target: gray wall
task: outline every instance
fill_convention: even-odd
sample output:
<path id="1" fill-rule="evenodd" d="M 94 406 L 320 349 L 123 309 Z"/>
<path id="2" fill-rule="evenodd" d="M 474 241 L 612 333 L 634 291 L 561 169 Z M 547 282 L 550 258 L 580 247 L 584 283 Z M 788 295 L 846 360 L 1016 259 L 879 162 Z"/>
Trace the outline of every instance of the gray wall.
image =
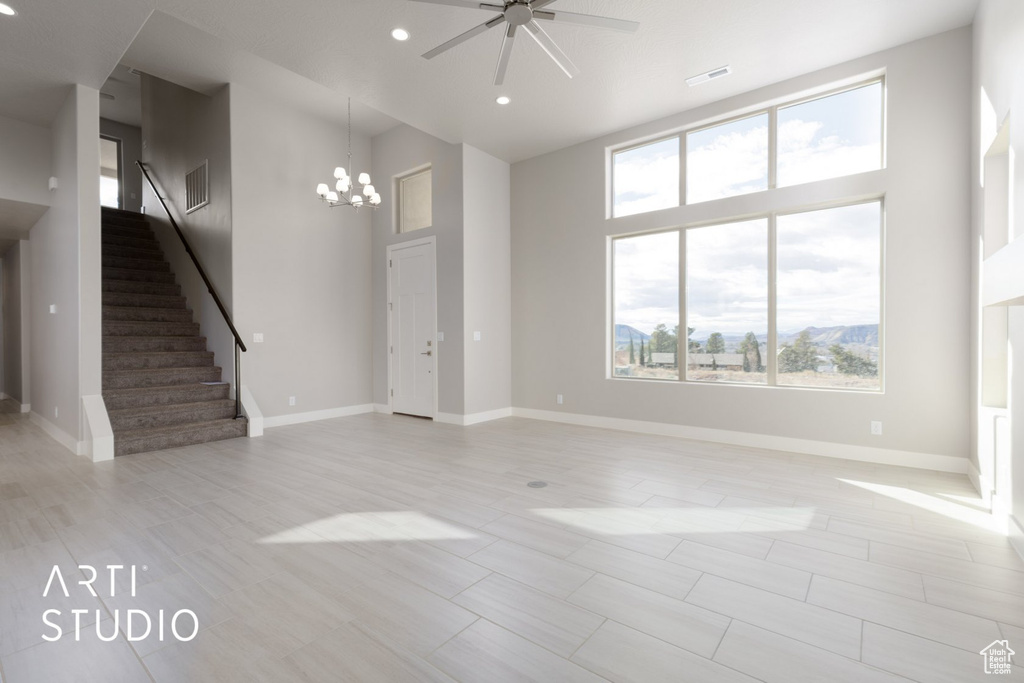
<path id="1" fill-rule="evenodd" d="M 464 211 L 465 411 L 467 415 L 509 408 L 511 404 L 511 269 L 510 246 L 510 168 L 508 164 L 468 145 L 463 145 Z M 474 341 L 473 331 L 481 331 L 481 341 Z"/>
<path id="2" fill-rule="evenodd" d="M 465 340 L 463 265 L 463 146 L 449 144 L 405 124 L 372 138 L 372 176 L 383 203 L 381 208 L 373 213 L 372 261 L 373 401 L 377 404 L 388 405 L 387 300 L 387 273 L 385 259 L 387 246 L 432 235 L 436 236 L 438 330 L 444 333 L 445 340 L 437 345 L 438 412 L 461 415 L 465 412 L 464 359 Z M 396 235 L 395 179 L 424 164 L 432 164 L 433 226 L 409 233 Z"/>
<path id="3" fill-rule="evenodd" d="M 82 441 L 81 396 L 101 393 L 101 320 L 99 208 L 98 91 L 82 86 L 73 86 L 52 127 L 52 171 L 61 185 L 52 195 L 52 206 L 30 231 L 31 339 L 31 382 L 33 411 L 75 441 Z M 56 305 L 56 314 L 49 313 L 50 305 Z"/>
<path id="4" fill-rule="evenodd" d="M 250 350 L 243 357 L 242 381 L 249 387 L 266 418 L 371 404 L 372 400 L 370 289 L 370 211 L 327 207 L 315 197 L 316 184 L 330 180 L 336 165 L 347 165 L 344 114 L 329 122 L 305 113 L 289 104 L 237 85 L 230 86 L 230 99 L 233 199 L 233 285 L 235 320 Z M 353 163 L 358 170 L 369 170 L 369 141 L 364 136 L 353 135 Z M 254 332 L 264 333 L 263 344 L 250 343 Z M 288 406 L 288 396 L 296 396 L 296 406 Z"/>
<path id="5" fill-rule="evenodd" d="M 964 28 L 847 63 L 520 163 L 512 167 L 513 403 L 515 407 L 638 420 L 965 458 L 968 451 L 969 312 L 969 233 L 970 28 Z M 617 380 L 607 379 L 607 239 L 612 235 L 684 225 L 703 219 L 707 210 L 695 205 L 617 219 L 606 219 L 606 149 L 667 130 L 681 129 L 762 103 L 885 69 L 888 92 L 888 166 L 856 183 L 865 194 L 885 190 L 887 218 L 885 284 L 885 393 L 869 393 Z M 826 196 L 828 188 L 779 190 L 771 200 L 754 195 L 715 202 L 740 214 L 772 208 L 766 202 L 813 202 Z M 869 422 L 883 420 L 884 436 L 870 436 Z M 550 340 L 559 340 L 567 352 L 551 354 Z M 556 406 L 556 393 L 565 394 L 565 406 Z"/>
<path id="6" fill-rule="evenodd" d="M 50 129 L 0 116 L 0 199 L 8 199 L 42 205 L 50 205 L 51 196 L 48 190 L 48 179 L 51 174 L 52 141 Z"/>
<path id="7" fill-rule="evenodd" d="M 131 211 L 140 212 L 143 198 L 142 190 L 143 178 L 135 162 L 142 159 L 142 133 L 140 128 L 107 119 L 100 118 L 100 134 L 121 140 L 123 196 L 123 209 Z"/>
<path id="8" fill-rule="evenodd" d="M 1024 91 L 1021 87 L 1021 66 L 1024 62 L 1024 46 L 1020 39 L 1024 26 L 1024 4 L 1007 0 L 983 0 L 976 16 L 974 26 L 974 80 L 971 103 L 975 114 L 972 132 L 972 154 L 970 163 L 974 196 L 973 255 L 977 260 L 983 234 L 984 216 L 982 197 L 981 160 L 992 142 L 992 137 L 1006 118 L 1010 116 L 1010 145 L 1015 153 L 1014 184 L 1010 189 L 1011 200 L 1015 210 L 1012 234 L 1019 237 L 1024 231 L 1024 154 L 1022 143 L 1024 136 Z M 1024 420 L 1024 372 L 1020 363 L 1013 363 L 1009 383 L 1009 409 L 1011 438 L 1012 504 L 1011 513 L 1016 520 L 1010 535 L 1015 537 L 1020 551 L 1024 554 L 1024 438 L 1019 437 Z M 1011 351 L 1024 348 L 1024 308 L 1012 305 L 1009 309 L 1009 347 Z M 1012 289 L 1021 290 L 1019 273 L 1024 263 L 1017 263 L 1018 267 L 1011 277 L 1015 282 Z M 976 268 L 973 278 L 973 291 L 977 296 L 982 270 Z M 978 372 L 972 378 L 973 397 L 977 400 Z M 984 475 L 988 476 L 989 463 L 977 463 Z M 978 329 L 975 317 L 972 328 L 976 335 Z M 978 316 L 979 310 L 976 304 L 973 312 Z M 980 354 L 980 349 L 975 349 L 975 358 Z"/>
<path id="9" fill-rule="evenodd" d="M 228 311 L 233 313 L 232 282 L 232 196 L 229 87 L 225 87 L 211 98 L 152 76 L 142 75 L 143 159 L 166 197 L 170 211 L 182 230 Z M 225 381 L 234 381 L 234 342 L 229 330 L 196 270 L 147 184 L 143 191 L 145 211 L 155 219 L 155 231 L 203 335 L 208 338 L 208 350 L 215 352 L 215 362 L 223 368 Z M 185 175 L 205 159 L 209 159 L 210 204 L 186 216 Z"/>
<path id="10" fill-rule="evenodd" d="M 27 311 L 23 303 L 27 301 L 28 292 L 27 279 L 28 240 L 17 242 L 9 248 L 2 258 L 2 266 L 3 348 L 3 386 L 0 391 L 22 404 L 28 404 L 26 363 L 27 345 L 23 345 L 23 339 L 28 333 L 27 325 L 23 325 L 23 316 Z"/>

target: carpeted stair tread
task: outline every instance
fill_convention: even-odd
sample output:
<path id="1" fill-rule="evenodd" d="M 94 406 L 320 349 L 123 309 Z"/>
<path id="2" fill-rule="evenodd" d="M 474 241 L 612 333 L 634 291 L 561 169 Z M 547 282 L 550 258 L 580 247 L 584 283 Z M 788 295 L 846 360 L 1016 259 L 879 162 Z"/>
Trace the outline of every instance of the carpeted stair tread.
<path id="1" fill-rule="evenodd" d="M 243 418 L 238 420 L 226 419 L 190 424 L 187 430 L 180 425 L 165 426 L 125 431 L 115 435 L 115 456 L 159 450 L 245 436 L 247 432 L 247 421 Z"/>
<path id="2" fill-rule="evenodd" d="M 152 270 L 108 267 L 105 264 L 102 270 L 102 277 L 104 281 L 138 281 L 175 284 L 175 279 L 173 273 Z"/>
<path id="3" fill-rule="evenodd" d="M 172 283 L 168 283 L 122 280 L 104 280 L 102 284 L 102 291 L 113 293 L 126 293 L 149 294 L 161 296 L 180 296 L 181 292 L 180 284 Z"/>
<path id="4" fill-rule="evenodd" d="M 170 264 L 164 260 L 156 261 L 143 259 L 118 257 L 102 255 L 102 266 L 105 268 L 111 268 L 129 270 L 150 271 L 170 273 Z"/>
<path id="5" fill-rule="evenodd" d="M 162 249 L 158 241 L 153 237 L 129 236 L 123 236 L 107 233 L 102 234 L 102 246 L 105 250 L 108 246 L 115 247 L 122 247 L 162 252 Z"/>
<path id="6" fill-rule="evenodd" d="M 138 407 L 108 411 L 111 425 L 116 435 L 127 430 L 137 430 L 157 427 L 195 423 L 234 418 L 236 409 L 235 401 L 231 399 L 216 400 L 177 404 Z"/>
<path id="7" fill-rule="evenodd" d="M 226 384 L 206 385 L 198 383 L 119 389 L 103 389 L 103 397 L 108 411 L 149 406 L 163 406 L 176 404 L 227 399 L 230 394 L 230 387 Z"/>
<path id="8" fill-rule="evenodd" d="M 149 308 L 186 309 L 186 302 L 185 297 L 178 295 L 169 295 L 123 292 L 102 292 L 102 307 L 132 307 Z"/>
<path id="9" fill-rule="evenodd" d="M 103 305 L 102 310 L 103 321 L 133 321 L 156 322 L 191 322 L 193 318 L 191 310 L 183 308 L 179 309 L 173 308 L 153 308 L 130 306 L 111 306 Z"/>
<path id="10" fill-rule="evenodd" d="M 125 238 L 149 241 L 156 241 L 155 235 L 150 227 L 146 226 L 131 227 L 129 226 L 112 226 L 104 225 L 102 228 L 101 238 Z"/>
<path id="11" fill-rule="evenodd" d="M 106 257 L 127 258 L 139 260 L 164 261 L 163 251 L 158 248 L 143 248 L 104 243 L 102 246 L 102 255 Z"/>
<path id="12" fill-rule="evenodd" d="M 137 352 L 103 353 L 103 370 L 120 370 L 143 369 L 201 367 L 212 367 L 214 363 L 214 353 L 205 351 L 198 351 L 168 352 L 164 351 L 154 352 Z"/>
<path id="13" fill-rule="evenodd" d="M 206 351 L 206 337 L 188 336 L 109 336 L 102 339 L 103 353 L 128 353 Z"/>
<path id="14" fill-rule="evenodd" d="M 102 324 L 102 336 L 194 336 L 199 334 L 199 324 L 194 322 L 174 321 L 140 321 L 104 320 Z"/>
<path id="15" fill-rule="evenodd" d="M 133 388 L 182 384 L 192 384 L 206 382 L 219 382 L 221 378 L 221 368 L 216 366 L 206 367 L 183 367 L 119 370 L 104 370 L 102 374 L 102 385 L 104 389 Z"/>

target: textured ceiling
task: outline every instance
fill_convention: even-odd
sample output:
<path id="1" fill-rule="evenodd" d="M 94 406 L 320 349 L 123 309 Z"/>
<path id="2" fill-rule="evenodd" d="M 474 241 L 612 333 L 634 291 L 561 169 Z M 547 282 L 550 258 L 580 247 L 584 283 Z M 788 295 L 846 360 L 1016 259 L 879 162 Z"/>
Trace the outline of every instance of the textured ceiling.
<path id="1" fill-rule="evenodd" d="M 647 0 L 627 3 L 616 0 L 557 0 L 549 8 L 638 20 L 642 26 L 635 35 L 562 25 L 544 26 L 583 72 L 569 81 L 531 40 L 518 40 L 502 92 L 514 100 L 504 109 L 493 102 L 500 90 L 490 84 L 501 40 L 500 30 L 489 31 L 428 62 L 418 55 L 495 15 L 483 11 L 397 0 L 115 0 L 69 3 L 63 0 L 12 0 L 22 15 L 0 23 L 0 113 L 35 122 L 51 120 L 60 104 L 62 87 L 76 81 L 99 89 L 126 51 L 140 59 L 176 50 L 180 78 L 209 81 L 226 75 L 199 41 L 153 46 L 161 37 L 142 28 L 153 9 L 223 41 L 236 54 L 244 51 L 301 76 L 450 142 L 466 142 L 507 160 L 516 161 L 919 38 L 971 23 L 979 0 Z M 684 78 L 724 64 L 733 66 L 733 75 L 692 89 L 685 87 Z M 390 29 L 400 24 L 413 34 L 409 41 L 399 44 L 388 37 Z"/>

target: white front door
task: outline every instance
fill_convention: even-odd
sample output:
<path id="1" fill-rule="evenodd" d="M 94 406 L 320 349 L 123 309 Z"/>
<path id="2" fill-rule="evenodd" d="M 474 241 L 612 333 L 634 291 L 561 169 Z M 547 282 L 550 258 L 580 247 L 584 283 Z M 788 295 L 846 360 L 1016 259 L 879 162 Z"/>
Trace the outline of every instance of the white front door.
<path id="1" fill-rule="evenodd" d="M 395 245 L 389 249 L 389 307 L 391 342 L 391 384 L 393 412 L 428 417 L 435 416 L 436 348 L 435 243 L 431 241 L 417 242 L 409 246 Z"/>

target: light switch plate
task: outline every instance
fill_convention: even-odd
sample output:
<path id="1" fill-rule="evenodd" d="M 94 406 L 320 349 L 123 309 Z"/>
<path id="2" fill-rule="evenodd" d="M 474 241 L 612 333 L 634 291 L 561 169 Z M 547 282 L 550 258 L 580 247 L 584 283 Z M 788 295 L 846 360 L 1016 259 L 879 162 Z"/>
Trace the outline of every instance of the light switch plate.
<path id="1" fill-rule="evenodd" d="M 479 331 L 474 331 L 473 334 L 473 340 L 476 341 L 481 341 L 481 332 Z"/>
<path id="2" fill-rule="evenodd" d="M 439 331 L 438 333 L 437 331 L 437 340 L 440 342 L 444 341 L 444 333 Z"/>
<path id="3" fill-rule="evenodd" d="M 262 333 L 254 333 L 253 336 L 253 342 L 256 343 L 263 343 L 264 341 L 264 334 Z"/>

